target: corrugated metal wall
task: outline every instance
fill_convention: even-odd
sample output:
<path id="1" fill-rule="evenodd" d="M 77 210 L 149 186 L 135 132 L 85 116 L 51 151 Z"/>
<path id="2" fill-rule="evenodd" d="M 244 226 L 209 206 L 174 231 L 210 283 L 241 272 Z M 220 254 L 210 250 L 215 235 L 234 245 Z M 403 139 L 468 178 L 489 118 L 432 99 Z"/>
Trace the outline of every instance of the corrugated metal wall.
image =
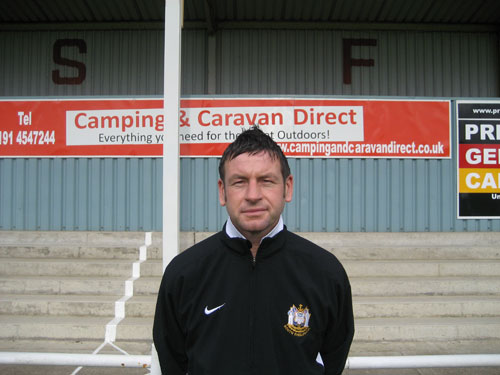
<path id="1" fill-rule="evenodd" d="M 326 30 L 221 30 L 215 34 L 215 51 L 209 51 L 206 32 L 199 30 L 185 30 L 183 34 L 182 95 L 201 95 L 211 92 L 226 95 L 318 95 L 468 97 L 498 97 L 500 93 L 499 46 L 497 35 L 493 33 L 469 33 L 398 31 L 361 32 Z M 451 160 L 346 159 L 291 159 L 291 166 L 296 182 L 294 201 L 285 209 L 285 222 L 294 231 L 500 231 L 500 220 L 456 220 L 456 156 Z M 161 160 L 145 158 L 95 159 L 0 159 L 0 230 L 161 230 Z M 42 32 L 0 32 L 0 97 L 29 96 L 161 95 L 163 39 L 161 30 Z M 183 159 L 181 163 L 181 230 L 214 231 L 220 228 L 226 216 L 217 199 L 217 159 Z M 86 81 L 80 86 L 57 86 L 52 83 L 50 73 L 54 68 L 51 53 L 54 40 L 68 37 L 85 39 L 89 52 L 83 58 L 88 68 Z M 375 67 L 353 69 L 351 86 L 342 83 L 342 38 L 370 38 L 378 40 L 375 47 L 353 47 L 353 58 L 375 59 Z M 216 71 L 216 79 L 209 79 L 207 71 Z M 83 60 L 77 50 L 74 59 Z"/>
<path id="2" fill-rule="evenodd" d="M 381 31 L 366 32 L 323 30 L 228 30 L 220 32 L 217 50 L 220 59 L 218 65 L 218 94 L 235 94 L 338 95 L 468 97 L 495 97 L 499 95 L 499 42 L 496 34 L 404 31 L 385 32 Z M 352 67 L 352 85 L 343 84 L 343 66 L 342 39 L 376 39 L 376 46 L 352 47 L 352 58 L 374 59 L 374 67 Z"/>
<path id="3" fill-rule="evenodd" d="M 147 230 L 161 227 L 161 202 L 162 170 L 161 163 L 156 159 L 75 158 L 40 159 L 32 158 L 29 159 L 0 159 L 0 229 L 23 230 Z"/>
<path id="4" fill-rule="evenodd" d="M 161 95 L 163 90 L 163 30 L 109 30 L 107 31 L 82 31 L 0 32 L 0 96 L 39 96 L 43 97 L 52 96 L 62 97 L 67 96 L 120 96 Z M 205 85 L 205 31 L 190 30 L 183 33 L 182 56 L 184 74 L 182 78 L 182 85 L 188 90 L 184 93 L 204 94 Z M 87 52 L 81 54 L 77 48 L 64 48 L 64 58 L 83 62 L 86 66 L 86 78 L 81 85 L 57 85 L 52 82 L 52 72 L 55 68 L 61 71 L 61 76 L 75 76 L 75 68 L 54 64 L 52 55 L 54 42 L 59 39 L 81 39 L 86 42 Z"/>

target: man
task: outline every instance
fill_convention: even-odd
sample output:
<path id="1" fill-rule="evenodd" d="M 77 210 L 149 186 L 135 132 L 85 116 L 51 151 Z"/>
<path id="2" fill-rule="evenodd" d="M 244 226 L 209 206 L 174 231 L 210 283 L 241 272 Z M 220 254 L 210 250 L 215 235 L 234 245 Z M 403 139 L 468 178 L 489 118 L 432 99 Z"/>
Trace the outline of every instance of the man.
<path id="1" fill-rule="evenodd" d="M 218 187 L 220 204 L 226 207 L 229 217 L 222 231 L 197 244 L 174 258 L 165 271 L 159 291 L 153 331 L 153 336 L 163 375 L 223 375 L 338 374 L 342 373 L 354 333 L 351 293 L 348 278 L 342 266 L 332 254 L 287 230 L 281 216 L 285 203 L 291 201 L 293 192 L 293 179 L 286 159 L 278 145 L 256 126 L 242 133 L 225 151 L 220 162 Z M 324 367 L 315 360 L 321 354 Z"/>

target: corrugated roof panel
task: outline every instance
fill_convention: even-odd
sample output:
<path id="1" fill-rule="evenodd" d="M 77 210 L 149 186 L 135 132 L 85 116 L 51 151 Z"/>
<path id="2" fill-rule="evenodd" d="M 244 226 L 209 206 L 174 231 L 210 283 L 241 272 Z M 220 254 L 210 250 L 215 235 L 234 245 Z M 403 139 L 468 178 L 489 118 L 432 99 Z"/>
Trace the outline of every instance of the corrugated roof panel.
<path id="1" fill-rule="evenodd" d="M 495 24 L 500 25 L 500 1 L 496 0 L 484 0 L 480 5 L 474 14 L 471 15 L 470 22 L 475 23 L 482 23 Z"/>
<path id="2" fill-rule="evenodd" d="M 403 18 L 402 22 L 414 22 L 419 23 L 426 22 L 426 16 L 433 5 L 435 1 L 433 0 L 423 0 L 416 2 L 411 2 L 411 7 Z"/>
<path id="3" fill-rule="evenodd" d="M 313 22 L 319 21 L 328 22 L 385 22 L 432 23 L 476 23 L 499 24 L 500 1 L 494 0 L 475 1 L 471 0 L 444 0 L 436 1 L 424 0 L 420 1 L 402 0 L 319 0 L 313 1 L 299 0 L 236 0 L 184 0 L 184 21 L 205 21 L 207 17 L 206 6 L 212 7 L 214 21 L 259 21 L 292 22 L 296 21 Z M 69 2 L 65 0 L 40 1 L 30 0 L 1 0 L 0 5 L 0 22 L 114 22 L 143 21 L 148 22 L 164 20 L 164 0 L 73 0 Z"/>
<path id="4" fill-rule="evenodd" d="M 118 21 L 123 19 L 121 17 L 117 17 L 116 13 L 118 9 L 110 4 L 110 1 L 94 0 L 86 0 L 90 9 L 92 9 L 92 11 L 95 16 L 97 21 Z"/>
<path id="5" fill-rule="evenodd" d="M 440 23 L 454 23 L 458 24 L 463 23 L 463 24 L 472 23 L 472 16 L 479 11 L 478 10 L 486 4 L 484 2 L 472 1 L 465 1 L 443 0 L 441 1 L 434 1 L 423 18 L 421 22 Z M 493 12 L 500 10 L 500 5 L 498 1 L 489 11 Z M 480 23 L 484 23 L 483 19 Z"/>
<path id="6" fill-rule="evenodd" d="M 363 19 L 367 21 L 368 22 L 375 22 L 384 4 L 384 0 L 375 0 L 371 2 L 363 5 L 359 11 L 359 15 L 358 19 Z"/>
<path id="7" fill-rule="evenodd" d="M 5 16 L 2 15 L 1 17 L 7 17 L 6 20 L 15 21 L 18 19 L 23 22 L 41 22 L 46 21 L 47 17 L 44 13 L 43 9 L 38 6 L 35 2 L 29 2 L 21 0 L 19 1 L 6 2 L 11 6 L 6 11 Z"/>
<path id="8" fill-rule="evenodd" d="M 476 10 L 480 5 L 480 3 L 476 1 L 474 3 L 460 2 L 455 1 L 451 0 L 446 0 L 442 2 L 435 2 L 436 7 L 440 5 L 439 11 L 437 12 L 436 16 L 438 16 L 438 22 L 449 23 L 458 21 L 459 22 L 469 23 L 470 17 Z"/>
<path id="9" fill-rule="evenodd" d="M 402 8 L 403 10 L 404 5 L 401 1 L 397 0 L 385 0 L 382 5 L 377 16 L 376 20 L 380 20 L 380 22 L 398 22 L 397 20 L 404 18 L 406 13 L 403 13 Z"/>
<path id="10" fill-rule="evenodd" d="M 195 3 L 192 1 L 184 1 L 184 19 L 187 20 L 196 21 L 200 21 L 204 19 L 203 12 L 200 8 L 197 3 Z"/>

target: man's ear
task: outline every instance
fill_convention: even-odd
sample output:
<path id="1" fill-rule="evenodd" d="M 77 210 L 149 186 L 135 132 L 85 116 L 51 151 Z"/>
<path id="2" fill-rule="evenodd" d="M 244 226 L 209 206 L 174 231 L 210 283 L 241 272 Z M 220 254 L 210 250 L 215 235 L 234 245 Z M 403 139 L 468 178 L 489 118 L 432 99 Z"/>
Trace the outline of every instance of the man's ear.
<path id="1" fill-rule="evenodd" d="M 284 194 L 285 202 L 291 202 L 293 195 L 293 177 L 294 176 L 290 175 L 286 178 L 285 183 L 285 189 Z"/>
<path id="2" fill-rule="evenodd" d="M 226 196 L 224 183 L 220 178 L 218 181 L 218 185 L 219 201 L 221 206 L 225 206 L 226 204 Z"/>

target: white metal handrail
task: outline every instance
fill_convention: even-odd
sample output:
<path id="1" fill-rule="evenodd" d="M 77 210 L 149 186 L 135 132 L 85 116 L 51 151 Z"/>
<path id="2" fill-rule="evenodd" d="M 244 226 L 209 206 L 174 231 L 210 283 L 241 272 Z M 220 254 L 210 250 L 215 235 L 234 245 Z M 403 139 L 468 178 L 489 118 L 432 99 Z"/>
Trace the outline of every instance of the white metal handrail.
<path id="1" fill-rule="evenodd" d="M 64 353 L 45 353 L 23 352 L 0 352 L 0 364 L 21 365 L 50 365 L 73 366 L 117 367 L 141 368 L 147 368 L 151 367 L 151 355 L 123 355 L 101 354 L 86 354 Z"/>
<path id="2" fill-rule="evenodd" d="M 346 364 L 346 368 L 351 369 L 398 369 L 421 368 L 453 368 L 476 367 L 493 367 L 500 366 L 500 354 L 461 354 L 459 355 L 429 355 L 407 356 L 381 356 L 349 357 Z"/>
<path id="3" fill-rule="evenodd" d="M 0 352 L 0 364 L 31 365 L 54 365 L 77 366 L 116 367 L 145 368 L 149 369 L 151 375 L 161 375 L 157 361 L 152 361 L 152 355 L 125 355 L 50 353 L 8 352 Z M 395 369 L 430 368 L 500 367 L 500 354 L 468 354 L 466 355 L 432 355 L 410 356 L 383 356 L 349 357 L 346 364 L 346 369 Z"/>

